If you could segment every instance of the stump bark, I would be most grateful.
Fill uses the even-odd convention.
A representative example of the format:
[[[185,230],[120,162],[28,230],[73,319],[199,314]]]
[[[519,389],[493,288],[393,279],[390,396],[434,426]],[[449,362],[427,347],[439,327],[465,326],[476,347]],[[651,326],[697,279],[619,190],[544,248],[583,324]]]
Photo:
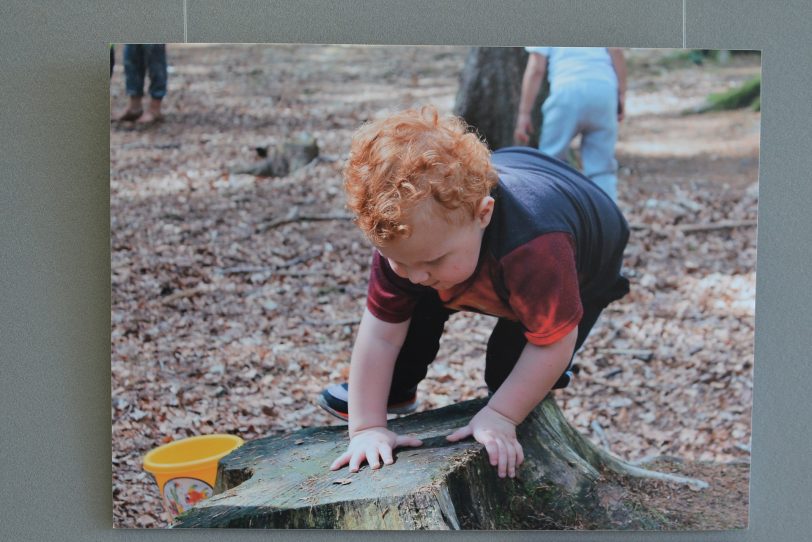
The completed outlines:
[[[396,450],[396,463],[374,471],[365,466],[357,473],[350,473],[346,467],[334,472],[329,470],[330,463],[347,448],[346,427],[323,427],[306,429],[283,436],[263,438],[247,443],[220,462],[214,496],[178,517],[174,527],[385,529],[648,529],[675,528],[661,512],[646,505],[641,496],[639,483],[630,483],[630,478],[651,475],[703,487],[703,482],[654,473],[624,463],[594,445],[567,423],[553,398],[549,395],[517,429],[526,458],[515,479],[499,479],[482,445],[471,439],[455,443],[446,442],[445,435],[464,424],[484,405],[484,400],[475,400],[390,421],[390,427],[397,432],[411,434],[423,440],[423,447]]]

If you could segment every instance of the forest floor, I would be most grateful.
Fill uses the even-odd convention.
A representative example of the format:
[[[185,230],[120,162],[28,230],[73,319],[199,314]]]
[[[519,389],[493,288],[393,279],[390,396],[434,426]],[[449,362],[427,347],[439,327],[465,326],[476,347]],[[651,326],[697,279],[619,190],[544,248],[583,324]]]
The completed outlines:
[[[111,122],[112,416],[114,527],[158,527],[167,525],[156,486],[142,467],[143,454],[160,444],[192,435],[225,432],[252,439],[307,427],[340,423],[317,407],[314,399],[325,385],[346,379],[353,337],[364,305],[370,248],[352,223],[345,219],[272,223],[297,208],[300,217],[345,214],[340,172],[352,133],[363,121],[407,105],[431,103],[450,113],[467,48],[264,45],[169,45],[169,93],[165,101],[165,122],[151,127]],[[633,292],[606,309],[576,359],[581,370],[570,388],[556,392],[558,401],[573,426],[630,462],[667,454],[685,460],[678,469],[703,470],[711,462],[722,467],[706,474],[736,500],[732,519],[697,521],[697,528],[746,524],[752,390],[760,113],[747,110],[683,116],[709,94],[735,86],[760,72],[758,55],[734,55],[729,63],[696,65],[676,59],[674,50],[630,50],[626,120],[621,125],[618,144],[620,206],[634,228],[624,264]],[[422,410],[486,395],[483,377],[484,349],[494,318],[460,313],[450,318],[438,357],[419,391]],[[228,173],[231,165],[258,160],[254,148],[280,143],[306,132],[316,137],[324,160],[316,161],[280,179]],[[120,49],[111,84],[111,109],[115,115],[126,106]]]

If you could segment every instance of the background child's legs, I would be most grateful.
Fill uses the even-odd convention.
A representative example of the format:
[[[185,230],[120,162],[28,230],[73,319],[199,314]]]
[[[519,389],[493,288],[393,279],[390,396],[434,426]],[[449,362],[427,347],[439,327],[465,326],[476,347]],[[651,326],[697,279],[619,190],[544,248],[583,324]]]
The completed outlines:
[[[517,362],[527,341],[524,335],[524,328],[520,323],[504,319],[499,319],[488,341],[486,356],[485,381],[490,391],[496,391],[506,379]],[[603,306],[597,305],[585,305],[583,315],[578,327],[578,333],[574,351],[577,352],[580,348],[603,310]],[[569,384],[570,376],[565,372],[554,385],[553,389],[563,388]],[[567,371],[573,365],[571,359]]]
[[[616,88],[608,84],[597,83],[585,89],[583,107],[581,113],[581,158],[584,175],[588,177],[615,201],[617,201],[617,162],[615,158],[615,149],[618,129],[617,114],[617,92]]]
[[[125,76],[126,93],[130,97],[143,97],[144,80],[146,72],[146,65],[144,56],[144,46],[136,44],[124,44],[123,61]]]
[[[578,114],[577,110],[578,104],[572,101],[568,92],[560,90],[548,96],[542,106],[543,119],[539,144],[539,151],[563,161],[567,162],[567,153],[570,143],[577,133]]]
[[[390,402],[411,394],[420,381],[426,377],[429,364],[434,360],[439,349],[439,341],[443,331],[445,322],[454,311],[448,309],[443,306],[436,292],[432,291],[422,296],[415,307],[406,338],[396,361],[390,392]]]
[[[150,78],[149,93],[152,98],[156,100],[161,100],[166,96],[167,90],[167,65],[165,44],[151,44],[149,45],[144,45],[145,59],[147,69]]]

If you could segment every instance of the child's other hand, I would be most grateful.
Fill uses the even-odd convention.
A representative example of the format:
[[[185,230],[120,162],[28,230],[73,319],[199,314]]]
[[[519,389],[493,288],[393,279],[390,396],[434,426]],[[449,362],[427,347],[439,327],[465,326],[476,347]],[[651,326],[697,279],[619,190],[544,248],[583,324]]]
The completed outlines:
[[[471,420],[466,426],[459,429],[446,437],[450,441],[455,442],[471,436],[484,445],[489,455],[491,465],[496,466],[499,477],[503,478],[507,475],[511,478],[515,477],[516,469],[524,460],[523,450],[517,439],[514,422],[486,405]]]
[[[514,132],[514,139],[517,144],[522,145],[526,145],[529,141],[529,136],[532,131],[532,126],[530,114],[520,114],[517,119],[516,126]]]
[[[417,447],[422,445],[422,441],[413,437],[399,435],[383,427],[372,427],[357,432],[351,438],[347,451],[335,460],[329,469],[336,470],[349,463],[349,472],[358,472],[362,463],[365,459],[372,469],[377,469],[381,467],[380,458],[386,466],[393,463],[393,449],[403,446]]]

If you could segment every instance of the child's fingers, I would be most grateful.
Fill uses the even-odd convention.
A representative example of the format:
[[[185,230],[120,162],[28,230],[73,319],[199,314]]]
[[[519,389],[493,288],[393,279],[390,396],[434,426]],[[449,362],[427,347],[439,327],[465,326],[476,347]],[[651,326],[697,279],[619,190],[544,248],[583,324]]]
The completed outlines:
[[[472,430],[469,424],[465,426],[460,428],[455,431],[446,437],[448,441],[455,442],[461,440],[468,437],[472,435]]]
[[[360,466],[361,462],[365,459],[365,454],[361,451],[357,451],[353,453],[349,463],[349,468],[350,472],[357,472],[360,470]]]
[[[524,457],[523,449],[521,445],[518,441],[516,441],[515,446],[516,446],[518,458],[517,459],[516,467],[518,467],[523,463],[525,458]]]
[[[509,441],[506,443],[507,453],[507,475],[511,478],[515,477],[518,452],[516,448],[516,444]]]
[[[487,452],[489,456],[489,461],[491,465],[495,467],[498,465],[499,457],[499,451],[497,443],[494,439],[490,439],[484,442],[480,440],[485,446]]]
[[[498,461],[497,466],[498,476],[502,478],[506,476],[507,472],[508,450],[504,442],[500,439],[496,439],[496,444],[498,452]]]
[[[423,442],[419,439],[410,436],[398,435],[395,443],[395,447],[406,446],[413,447],[417,447],[422,446]]]
[[[379,448],[380,455],[382,460],[385,465],[390,465],[394,462],[393,457],[392,448],[386,444],[382,444]]]
[[[330,470],[337,470],[348,463],[350,458],[352,454],[348,451],[343,454],[336,459],[330,466]]]
[[[378,449],[374,446],[369,446],[365,451],[366,459],[371,469],[376,469],[380,468],[379,453]]]

